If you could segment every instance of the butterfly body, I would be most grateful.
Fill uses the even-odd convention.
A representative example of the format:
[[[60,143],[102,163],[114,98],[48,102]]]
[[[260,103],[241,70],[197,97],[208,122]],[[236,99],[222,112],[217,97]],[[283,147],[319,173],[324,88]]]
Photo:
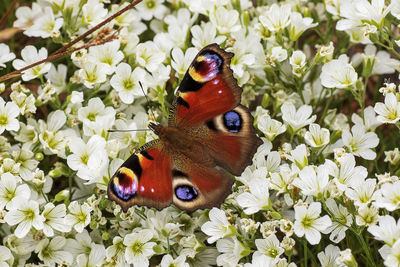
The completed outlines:
[[[108,188],[108,197],[120,204],[124,212],[132,205],[155,207],[159,210],[173,203],[180,208],[191,212],[199,208],[209,208],[219,205],[230,193],[234,180],[228,173],[240,175],[247,166],[251,164],[252,158],[261,141],[255,134],[252,117],[248,109],[240,104],[240,100],[242,89],[238,86],[229,66],[232,53],[227,53],[216,44],[212,44],[202,49],[193,61],[182,81],[170,111],[168,125],[164,126],[160,124],[150,123],[149,127],[159,138],[148,143],[138,149],[128,160],[124,162],[111,179]]]

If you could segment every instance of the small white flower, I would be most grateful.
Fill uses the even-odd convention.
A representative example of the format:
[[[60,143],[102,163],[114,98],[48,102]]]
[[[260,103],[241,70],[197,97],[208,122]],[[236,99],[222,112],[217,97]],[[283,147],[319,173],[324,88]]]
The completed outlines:
[[[271,234],[271,235],[264,239],[256,239],[255,242],[257,249],[258,250],[254,253],[254,257],[258,256],[265,255],[269,258],[273,259],[277,259],[278,258],[283,254],[284,250],[280,245],[280,243],[278,239],[275,234]]]
[[[82,254],[78,255],[76,259],[78,267],[96,267],[101,266],[105,257],[105,249],[104,245],[92,243],[90,247],[90,251],[89,255],[85,254]]]
[[[219,239],[233,234],[235,230],[234,229],[233,227],[228,221],[224,211],[217,208],[212,208],[209,213],[209,215],[210,221],[209,221],[205,223],[201,226],[201,230],[210,237],[207,240],[208,243],[213,243],[217,240]]]
[[[96,84],[100,84],[106,81],[106,75],[108,70],[109,72],[109,68],[106,64],[102,63],[98,63],[98,64],[91,62],[86,62],[88,63],[84,64],[83,68],[78,71],[78,75],[81,80],[86,87],[89,88],[93,88]]]
[[[46,238],[41,240],[36,246],[35,251],[38,255],[39,259],[43,261],[46,265],[54,265],[64,263],[62,262],[72,264],[73,260],[73,256],[70,252],[64,251],[64,247],[66,243],[66,239],[61,236],[57,236],[50,241]]]
[[[4,68],[7,66],[4,64],[14,59],[15,58],[15,54],[11,52],[7,44],[0,43],[0,68]]]
[[[292,66],[292,70],[293,74],[299,77],[301,77],[302,74],[307,62],[306,55],[300,50],[295,50],[289,60],[290,65]]]
[[[255,62],[255,56],[252,52],[248,51],[248,45],[247,47],[248,40],[244,38],[244,30],[240,30],[236,35],[233,35],[237,40],[233,46],[229,48],[226,50],[235,54],[232,58],[231,62],[230,67],[236,75],[240,78],[244,77],[246,67],[248,66],[252,66]],[[239,41],[239,40],[243,40],[244,41]]]
[[[14,260],[14,258],[9,248],[5,246],[0,246],[0,267],[7,267],[12,266],[12,264]]]
[[[303,144],[301,144],[291,151],[290,152],[290,156],[287,158],[291,161],[301,170],[302,169],[306,166],[308,166],[308,156],[307,147]]]
[[[308,105],[305,105],[301,106],[297,111],[294,105],[290,102],[286,102],[281,106],[282,118],[286,124],[287,123],[290,127],[293,132],[296,132],[303,127],[309,124],[314,122],[316,118],[316,114],[311,116],[312,112],[312,107]]]
[[[368,227],[368,232],[370,232],[375,238],[376,239],[385,242],[388,246],[393,246],[396,241],[399,240],[400,236],[400,220],[397,221],[397,224],[393,217],[389,215],[384,215],[386,216],[382,216],[379,220],[379,226],[377,225],[372,225]]]
[[[104,71],[108,74],[112,74],[115,70],[116,66],[119,62],[123,60],[124,56],[123,52],[119,50],[120,46],[119,40],[113,40],[115,41],[105,43],[105,44],[98,46],[93,46],[89,48],[88,59],[97,64],[99,63],[103,63],[102,67],[106,68]]]
[[[149,265],[149,258],[155,254],[153,247],[157,244],[154,242],[149,242],[153,237],[153,232],[147,229],[143,229],[136,233],[132,233],[125,236],[123,243],[126,247],[125,254],[125,258],[128,263],[132,264],[136,267],[144,267]]]
[[[15,229],[14,234],[19,238],[23,238],[30,230],[32,226],[36,229],[39,230],[43,229],[43,223],[44,219],[39,213],[39,206],[38,202],[31,200],[28,201],[24,198],[18,198],[15,202],[15,207],[7,213],[4,219],[6,223],[10,225],[14,225],[18,224],[17,228]]]
[[[241,27],[239,23],[238,25],[239,19],[239,13],[235,10],[229,10],[223,7],[224,6],[220,6],[214,10],[210,12],[209,18],[211,22],[217,29],[220,35],[221,34],[225,34],[234,32],[239,31]]]
[[[115,236],[113,239],[113,244],[107,247],[106,252],[106,257],[108,261],[114,262],[123,265],[125,262],[126,264],[125,257],[125,252],[126,248],[124,244],[123,243],[123,238],[119,236]]]
[[[329,227],[332,223],[328,215],[320,217],[321,209],[321,202],[312,202],[308,208],[304,206],[297,206],[293,209],[295,209],[295,218],[294,231],[296,235],[300,237],[305,236],[308,242],[313,245],[318,244],[321,238],[320,231],[322,231]]]
[[[333,60],[323,65],[321,74],[320,76],[322,85],[328,88],[347,88],[355,84],[358,76],[354,68],[348,61],[348,57],[346,55],[342,55],[337,59]]]
[[[328,168],[324,165],[320,165],[316,170],[311,166],[307,166],[302,169],[299,174],[299,178],[295,179],[292,184],[297,187],[301,189],[302,193],[305,195],[317,196],[321,194],[323,195],[327,188],[329,183]]]
[[[40,130],[39,139],[41,143],[44,148],[44,152],[47,154],[54,154],[61,153],[65,147],[66,140],[65,139],[65,135],[60,130],[66,122],[66,117],[65,113],[61,110],[57,110],[50,113],[47,119],[47,124],[43,121],[40,120],[39,123]]]
[[[74,227],[75,230],[79,233],[81,233],[84,229],[90,222],[91,215],[90,214],[92,210],[92,209],[87,203],[81,204],[80,205],[77,201],[73,201],[68,205],[69,214],[66,215],[64,219],[64,223],[69,226]]]
[[[252,262],[250,263],[246,263],[245,262],[244,267],[272,267],[277,266],[275,263],[275,261],[263,254],[255,256],[255,252],[252,257]],[[287,267],[291,267],[293,266],[289,266]]]
[[[289,4],[283,5],[279,7],[277,4],[273,4],[267,12],[259,17],[259,19],[263,26],[267,28],[272,32],[276,32],[287,27],[290,23],[291,5]]]
[[[105,19],[107,15],[107,9],[104,8],[104,4],[99,2],[99,0],[88,0],[82,7],[82,22],[87,25],[91,26],[95,26],[96,25]]]
[[[218,251],[222,253],[217,257],[216,261],[218,266],[228,267],[232,266],[236,266],[240,259],[245,256],[249,254],[249,252],[247,248],[234,236],[232,237],[224,238],[217,241],[217,245],[216,246],[218,250]]]
[[[134,7],[139,11],[138,13],[143,19],[147,21],[152,19],[153,16],[158,19],[162,19],[167,10],[166,6],[163,4],[165,0],[143,0],[145,1],[139,3]]]
[[[78,113],[78,119],[83,122],[83,126],[84,134],[88,136],[95,134],[102,134],[101,128],[99,133],[98,128],[102,127],[110,129],[114,123],[115,117],[116,112],[113,107],[105,107],[104,103],[100,98],[96,97],[97,98],[91,98],[88,102],[88,106],[79,108]]]
[[[6,173],[1,174],[0,185],[0,210],[3,210],[4,207],[10,211],[13,205],[13,200],[19,198],[23,198],[26,200],[28,200],[30,196],[31,192],[28,185],[26,184],[18,185],[17,187],[17,177],[8,172]]]
[[[135,50],[136,54],[136,60],[139,65],[151,72],[155,71],[164,60],[165,58],[165,54],[161,51],[159,49],[155,44],[154,42],[148,41],[147,42],[138,44]]]
[[[65,204],[60,204],[56,206],[52,203],[47,203],[44,207],[42,214],[45,220],[44,223],[43,231],[46,236],[50,237],[54,235],[54,230],[56,230],[62,232],[66,232],[70,231],[70,227],[65,224],[64,222],[64,218],[66,215],[66,209]]]
[[[216,28],[214,24],[209,22],[205,23],[202,23],[201,26],[197,25],[192,26],[190,30],[192,35],[192,43],[196,48],[200,49],[204,47],[209,44],[214,43],[221,44],[226,38],[226,36],[220,36],[222,35],[217,36]]]
[[[377,135],[373,132],[366,132],[365,127],[362,125],[357,124],[351,128],[352,133],[345,129],[342,133],[342,138],[344,145],[353,155],[361,157],[368,160],[372,160],[376,158],[376,153],[371,149],[376,147],[379,143],[379,139]]]
[[[325,201],[327,207],[332,214],[335,220],[332,221],[332,225],[326,229],[323,233],[331,233],[330,238],[330,240],[336,243],[338,243],[345,238],[346,234],[345,233],[348,228],[352,225],[353,220],[346,207],[336,203],[334,199],[330,198]]]
[[[263,132],[269,141],[273,141],[277,135],[281,135],[280,134],[285,132],[286,130],[286,125],[283,125],[283,123],[277,120],[273,119],[267,114],[257,118],[257,126],[259,130]]]
[[[356,216],[356,224],[360,226],[367,226],[376,225],[380,216],[379,217],[379,212],[378,208],[373,205],[369,206],[371,207],[366,206],[362,206],[358,208],[358,213]]]
[[[18,70],[37,62],[47,58],[48,53],[45,47],[43,47],[38,51],[33,45],[28,45],[22,49],[21,54],[23,60],[19,59],[15,59],[13,62],[13,67]],[[36,66],[24,71],[22,77],[23,81],[28,81],[38,77],[46,73],[50,70],[51,63],[47,62]]]
[[[190,265],[184,261],[187,259],[185,255],[181,255],[178,257],[174,259],[172,257],[170,254],[167,254],[163,256],[163,257],[160,264],[160,267],[190,267]]]
[[[383,184],[381,188],[378,192],[379,192],[378,197],[377,195],[376,206],[379,207],[384,208],[389,211],[393,211],[399,208],[400,206],[400,181],[396,181],[398,182],[392,183],[394,184],[388,183]]]
[[[43,13],[35,20],[33,25],[23,33],[27,34],[25,35],[37,37],[46,38],[50,37],[54,35],[58,35],[60,33],[59,31],[62,26],[65,20],[61,17],[59,18],[55,18],[52,8],[48,6],[44,8]]]
[[[271,203],[269,197],[269,182],[265,179],[252,179],[249,184],[250,194],[249,192],[245,192],[239,195],[236,199],[239,205],[243,208],[245,208],[244,211],[247,215],[253,214],[261,210],[267,210],[271,207]]]
[[[361,180],[357,180],[355,184],[351,188],[347,188],[345,192],[346,196],[353,200],[355,205],[360,207],[368,205],[371,201],[375,200],[378,193],[376,191],[375,193],[376,185],[376,179],[372,179]]]
[[[172,51],[172,58],[171,65],[178,75],[178,77],[182,78],[184,74],[185,74],[191,63],[199,51],[195,48],[190,48],[186,50],[185,55],[183,52],[180,48],[174,48]]]
[[[395,244],[390,248],[390,252],[387,256],[384,262],[384,263],[386,266],[395,267],[399,267],[400,265],[400,240],[397,240]]]
[[[396,96],[392,93],[388,93],[385,97],[385,103],[376,103],[374,109],[375,111],[378,115],[377,120],[383,123],[389,123],[393,124],[399,121],[400,119],[400,102],[398,102]]]
[[[317,256],[320,262],[322,267],[337,267],[336,260],[340,255],[340,249],[336,246],[329,244],[325,249],[325,251],[322,251],[317,254]]]
[[[11,131],[17,131],[19,128],[19,123],[17,118],[20,112],[20,110],[18,106],[13,102],[5,102],[1,96],[0,99],[0,134],[4,132],[4,130]]]
[[[314,27],[318,25],[318,23],[312,23],[313,19],[309,17],[307,17],[303,18],[301,14],[297,12],[294,12],[290,14],[290,23],[289,32],[290,40],[295,41],[299,38],[302,33],[308,29]]]
[[[328,144],[330,139],[330,134],[329,130],[325,128],[321,128],[320,125],[312,123],[309,127],[309,131],[306,132],[304,138],[307,144],[308,144],[313,147],[319,148],[324,146]]]
[[[375,112],[373,107],[371,106],[369,106],[364,109],[364,118],[360,117],[358,114],[354,113],[353,114],[351,118],[351,119],[354,123],[355,124],[359,124],[364,125],[367,131],[374,131],[377,127],[381,125],[381,122],[379,121],[378,120]]]
[[[287,55],[287,50],[283,48],[280,46],[274,46],[271,50],[271,55],[266,59],[272,62],[278,61],[276,62],[281,62],[287,59],[288,53]]]

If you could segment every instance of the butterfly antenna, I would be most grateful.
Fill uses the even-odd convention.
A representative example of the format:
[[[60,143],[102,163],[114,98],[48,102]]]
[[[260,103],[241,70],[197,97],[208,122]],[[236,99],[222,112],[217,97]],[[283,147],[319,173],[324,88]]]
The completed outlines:
[[[144,95],[146,99],[148,106],[149,104],[150,111],[152,115],[154,120],[156,120],[156,118],[154,114],[151,106],[148,99],[146,94],[144,90],[141,82],[139,80],[139,84]]]

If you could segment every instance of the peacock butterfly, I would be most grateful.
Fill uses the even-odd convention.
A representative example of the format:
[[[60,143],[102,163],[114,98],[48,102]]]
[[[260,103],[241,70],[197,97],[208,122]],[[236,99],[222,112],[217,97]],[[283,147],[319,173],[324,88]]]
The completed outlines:
[[[108,187],[108,197],[120,205],[125,213],[133,205],[153,207],[160,210],[173,203],[182,210],[193,211],[200,208],[208,208],[219,206],[231,192],[234,179],[229,176],[227,172],[238,176],[252,162],[252,158],[258,147],[263,142],[256,136],[253,124],[253,118],[248,109],[240,104],[242,89],[238,85],[229,66],[233,54],[223,50],[216,44],[212,44],[205,47],[198,53],[185,75],[178,90],[169,113],[168,126],[150,123],[149,127],[159,138],[144,145],[135,151],[121,166],[111,178]]]

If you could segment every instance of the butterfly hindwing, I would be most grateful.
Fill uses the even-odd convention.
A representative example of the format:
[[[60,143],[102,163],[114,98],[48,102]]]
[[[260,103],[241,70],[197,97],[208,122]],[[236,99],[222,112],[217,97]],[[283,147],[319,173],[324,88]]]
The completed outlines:
[[[164,151],[160,140],[155,140],[146,144],[126,160],[116,172],[110,180],[108,187],[108,195],[109,199],[113,200],[120,205],[125,213],[132,205],[147,206],[151,206],[160,210],[170,204],[172,200],[172,157]]]
[[[237,106],[240,102],[242,90],[237,84],[229,67],[233,54],[223,50],[216,44],[211,44],[202,49],[193,61],[184,77],[178,90],[176,99],[170,112],[169,127],[172,124],[186,128],[196,126],[218,115],[226,112]]]

